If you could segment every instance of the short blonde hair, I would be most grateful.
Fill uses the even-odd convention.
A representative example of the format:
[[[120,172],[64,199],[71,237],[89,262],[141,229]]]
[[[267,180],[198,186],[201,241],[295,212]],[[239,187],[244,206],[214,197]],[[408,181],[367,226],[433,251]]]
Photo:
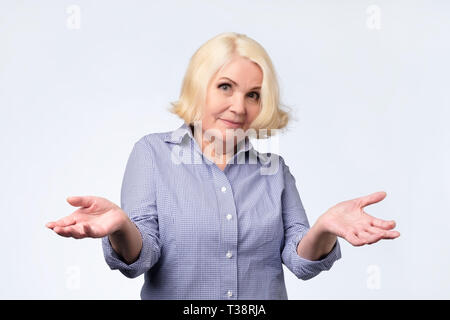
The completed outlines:
[[[289,107],[282,105],[289,110],[283,110],[280,102],[278,81],[277,76],[270,58],[264,48],[257,42],[244,34],[230,32],[226,32],[218,35],[209,40],[198,49],[191,58],[183,80],[180,96],[178,101],[172,102],[169,111],[177,115],[187,123],[190,124],[200,120],[202,115],[202,108],[206,100],[206,91],[211,80],[215,73],[232,59],[235,54],[249,59],[258,65],[262,70],[263,74],[263,78],[260,95],[261,111],[249,127],[256,130],[258,139],[263,138],[267,138],[273,135],[272,129],[283,129],[287,124],[290,119]],[[266,133],[260,133],[260,129],[266,129]]]

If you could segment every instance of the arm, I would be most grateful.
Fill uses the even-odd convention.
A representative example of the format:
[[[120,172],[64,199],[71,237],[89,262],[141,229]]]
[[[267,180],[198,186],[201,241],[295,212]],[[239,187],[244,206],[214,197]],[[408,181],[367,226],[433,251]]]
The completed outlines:
[[[323,271],[329,270],[337,259],[341,259],[341,254],[339,242],[336,238],[325,232],[323,228],[322,219],[311,228],[310,227],[299,193],[296,187],[295,179],[289,170],[282,157],[280,157],[281,165],[283,172],[284,188],[281,199],[284,228],[285,242],[282,252],[282,260],[288,269],[293,272],[296,277],[303,280],[311,279]]]
[[[142,237],[139,231],[136,226],[128,217],[124,217],[123,223],[119,230],[109,235],[109,240],[114,251],[129,265],[136,261],[140,254],[143,244]]]
[[[316,260],[321,260],[330,253],[334,246],[337,240],[337,236],[329,232],[327,232],[324,226],[319,219],[307,233],[302,239],[299,243],[297,247],[297,254],[303,258],[309,260],[315,261]]]
[[[283,263],[299,278],[305,280],[312,278],[324,270],[329,270],[336,260],[341,258],[340,244],[337,237],[343,238],[355,247],[374,243],[382,239],[394,239],[400,236],[400,232],[392,230],[396,224],[394,220],[388,221],[373,217],[368,214],[362,209],[366,206],[384,200],[386,192],[376,192],[369,195],[341,202],[327,210],[317,221],[313,227],[309,228],[308,220],[297,189],[295,179],[289,170],[282,157],[280,157],[284,178],[284,188],[282,196],[282,209],[285,233],[285,246],[282,252]]]
[[[352,245],[357,246],[375,243],[381,239],[394,239],[398,237],[400,233],[391,229],[395,227],[395,221],[387,221],[373,217],[364,212],[363,208],[368,205],[378,202],[385,198],[386,192],[376,192],[369,195],[339,203],[328,210],[322,215],[297,246],[297,254],[305,259],[314,260],[319,260],[325,256],[331,251],[338,236],[344,238]]]
[[[386,193],[382,191],[357,198],[341,202],[328,209],[319,219],[318,218],[316,232],[298,249],[306,255],[311,254],[311,247],[321,251],[327,249],[336,236],[343,238],[354,246],[360,246],[375,243],[382,239],[394,239],[401,235],[398,231],[392,230],[396,224],[393,220],[387,221],[371,216],[365,212],[363,208],[368,205],[381,201],[386,197]]]
[[[121,193],[121,208],[126,213],[118,232],[102,239],[103,250],[105,259],[107,263],[112,270],[117,269],[123,274],[130,278],[134,278],[149,270],[159,260],[161,253],[161,246],[159,234],[159,228],[157,207],[156,200],[155,172],[153,163],[154,157],[153,151],[149,142],[142,138],[134,146],[127,163],[123,179]]]
[[[386,195],[386,192],[376,192],[372,194],[355,199],[341,202],[331,208],[317,220],[315,224],[297,246],[297,254],[305,259],[314,260],[319,260],[330,252],[339,236],[345,239],[352,245],[357,246],[374,243],[382,239],[394,239],[400,236],[400,232],[389,230],[395,227],[395,221],[387,221],[372,217],[366,213],[362,208],[370,204],[383,200]]]
[[[128,160],[122,185],[121,198],[121,204],[122,208],[105,198],[94,196],[78,196],[68,197],[67,200],[71,205],[79,208],[69,216],[47,223],[46,226],[61,236],[80,239],[88,237],[93,238],[102,238],[102,244],[105,260],[112,270],[118,269],[126,276],[132,278],[136,277],[148,270],[158,261],[161,253],[155,186],[151,182],[153,178],[153,163],[151,153],[143,138],[135,144]]]

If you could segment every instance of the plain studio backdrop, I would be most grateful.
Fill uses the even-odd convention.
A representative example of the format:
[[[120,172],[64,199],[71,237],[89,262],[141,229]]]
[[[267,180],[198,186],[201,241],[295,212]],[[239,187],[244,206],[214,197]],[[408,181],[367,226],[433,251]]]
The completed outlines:
[[[341,238],[342,256],[331,269],[308,281],[299,280],[283,265],[289,299],[345,299],[450,298],[450,168],[450,95],[449,84],[450,62],[450,3],[446,1],[55,1],[4,1],[0,2],[0,115],[1,236],[0,299],[139,299],[143,276],[130,280],[117,271],[111,271],[104,260],[100,240],[64,238],[45,228],[44,223],[67,215],[76,210],[64,200],[70,195],[95,195],[105,197],[118,204],[125,165],[134,143],[145,134],[173,130],[183,122],[167,110],[169,102],[177,100],[189,59],[198,47],[218,33],[232,31],[245,34],[262,44],[271,57],[279,78],[282,102],[292,107],[294,119],[279,138],[279,153],[284,157],[293,174],[311,225],[330,207],[339,202],[382,190],[388,192],[385,200],[365,208],[368,213],[380,218],[396,220],[401,236],[395,240],[383,240],[370,246],[354,247]],[[255,142],[260,151],[268,144]]]

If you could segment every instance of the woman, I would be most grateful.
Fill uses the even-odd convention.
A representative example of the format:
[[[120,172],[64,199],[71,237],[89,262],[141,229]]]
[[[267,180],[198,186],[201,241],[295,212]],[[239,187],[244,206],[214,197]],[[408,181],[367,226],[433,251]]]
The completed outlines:
[[[79,196],[66,198],[71,205],[79,208],[69,216],[47,224],[58,235],[80,239],[86,237],[101,238],[105,259],[111,269],[117,269],[130,279],[145,273],[145,281],[141,291],[141,299],[287,299],[282,263],[299,278],[306,280],[331,267],[341,256],[338,236],[355,246],[374,243],[382,239],[394,239],[400,234],[393,230],[395,222],[375,218],[364,212],[363,207],[382,200],[387,194],[381,192],[339,203],[328,210],[310,227],[293,176],[281,156],[273,154],[262,154],[255,150],[248,137],[266,138],[287,125],[290,115],[279,107],[279,93],[275,72],[269,57],[261,45],[243,34],[223,33],[206,42],[192,57],[184,79],[180,97],[171,110],[183,119],[184,123],[175,131],[148,134],[135,143],[125,169],[121,195],[121,207],[104,198],[92,196]]]

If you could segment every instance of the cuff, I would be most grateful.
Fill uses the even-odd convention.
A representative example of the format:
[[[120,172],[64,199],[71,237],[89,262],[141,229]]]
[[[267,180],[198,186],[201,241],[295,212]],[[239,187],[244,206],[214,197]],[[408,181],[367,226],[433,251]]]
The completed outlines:
[[[116,252],[112,247],[108,236],[102,237],[102,246],[105,259],[107,263],[111,270],[117,269],[126,276],[130,278],[134,278],[138,276],[147,271],[146,265],[148,265],[151,259],[155,249],[149,238],[151,238],[142,236],[144,234],[141,229],[140,225],[134,222],[137,228],[141,234],[142,240],[142,247],[138,259],[131,264],[127,264]]]
[[[325,257],[320,260],[309,260],[302,257],[298,255],[297,251],[297,247],[304,234],[299,234],[294,238],[295,247],[294,249],[295,251],[292,256],[292,262],[294,266],[295,272],[293,272],[297,275],[301,275],[300,279],[306,280],[311,278],[315,276],[322,271],[325,271],[330,269],[336,260],[341,259],[341,251],[339,242],[337,237],[336,242],[332,249]]]

